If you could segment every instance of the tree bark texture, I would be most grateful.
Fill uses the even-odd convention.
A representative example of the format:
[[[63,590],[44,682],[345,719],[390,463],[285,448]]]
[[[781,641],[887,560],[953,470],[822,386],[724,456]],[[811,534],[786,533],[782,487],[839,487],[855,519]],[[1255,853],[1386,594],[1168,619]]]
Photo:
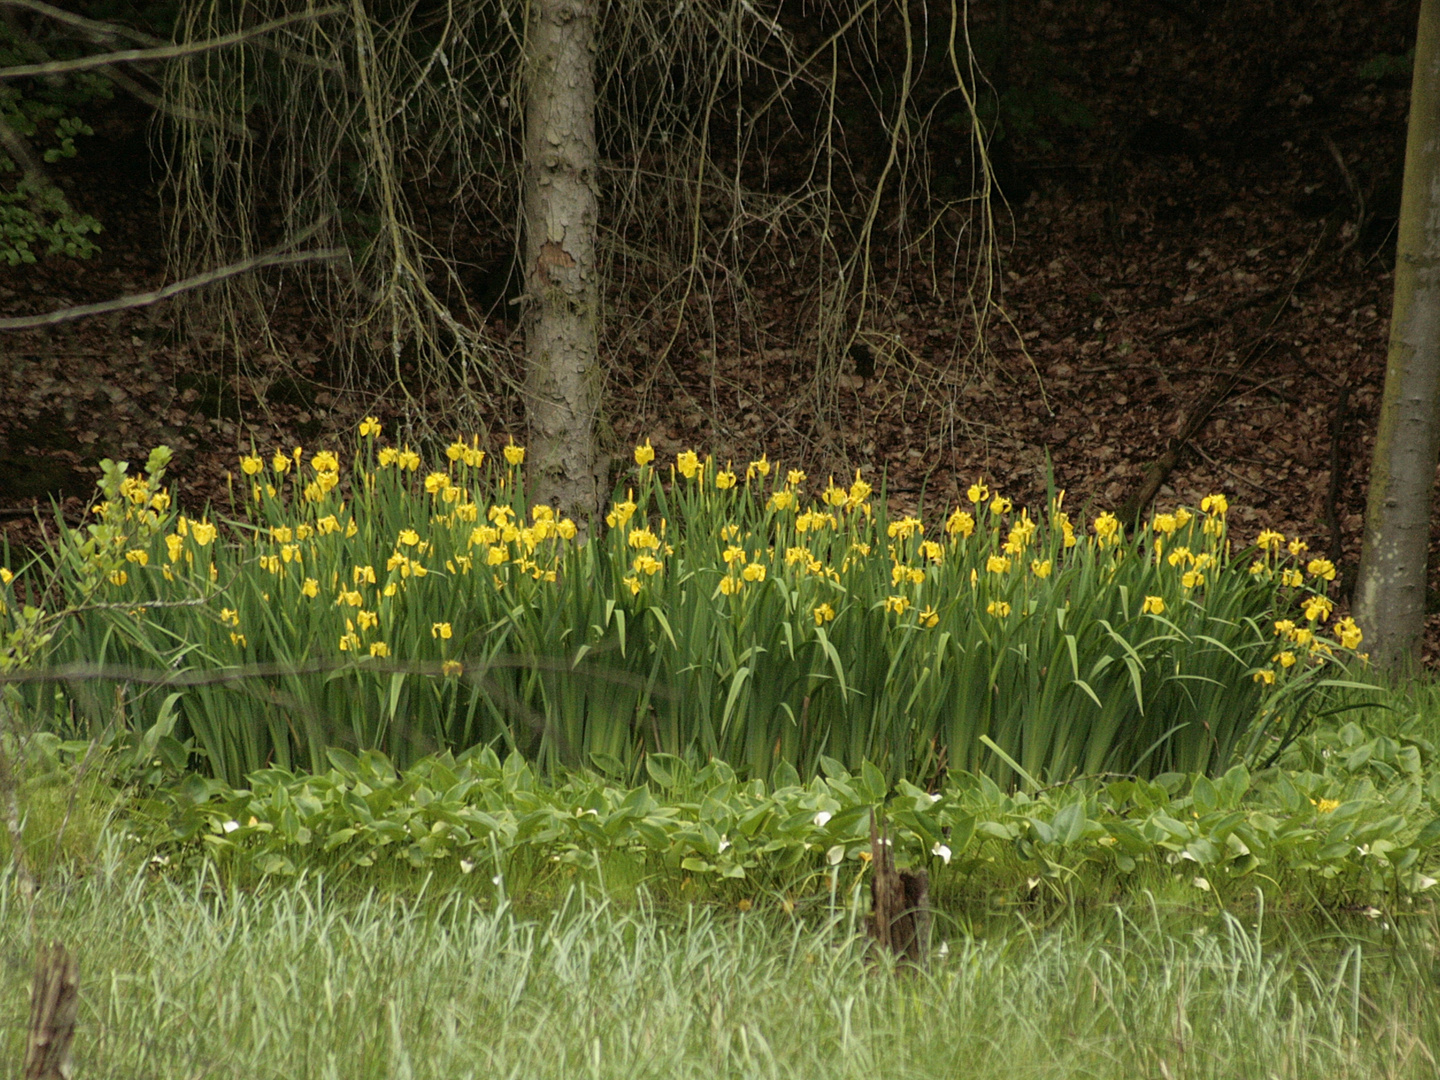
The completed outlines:
[[[33,985],[26,1055],[22,1073],[23,1080],[71,1080],[70,1051],[79,1004],[77,962],[59,942],[39,949]]]
[[[1374,663],[1387,669],[1417,664],[1424,621],[1431,503],[1440,444],[1440,0],[1422,0],[1415,54],[1386,378],[1370,479],[1365,531],[1354,608]]]
[[[523,195],[527,373],[530,499],[555,506],[583,527],[599,508],[598,452],[594,436],[600,385],[598,359],[599,299],[595,247],[597,216],[594,64],[595,0],[531,0],[527,42],[527,90]]]

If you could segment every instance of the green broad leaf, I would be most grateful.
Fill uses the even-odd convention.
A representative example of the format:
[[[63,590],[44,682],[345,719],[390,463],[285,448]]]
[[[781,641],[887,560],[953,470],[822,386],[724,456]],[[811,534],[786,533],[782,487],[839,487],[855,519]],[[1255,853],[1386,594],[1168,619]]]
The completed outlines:
[[[262,875],[293,876],[296,872],[296,868],[290,859],[278,853],[271,852],[259,855],[254,862],[255,867]]]
[[[665,790],[672,790],[676,785],[674,774],[661,759],[670,755],[648,754],[645,759],[645,764],[647,772],[653,781]]]
[[[1435,817],[1421,829],[1414,842],[1418,847],[1430,847],[1440,842],[1440,817]]]
[[[975,814],[965,813],[958,813],[948,820],[949,835],[946,841],[952,848],[954,854],[959,855],[970,845],[976,834],[977,820]]]
[[[835,813],[826,824],[824,831],[830,835],[841,837],[868,837],[870,809],[869,805],[853,805]]]
[[[338,747],[329,747],[326,751],[327,757],[332,767],[345,776],[351,778],[357,777],[361,771],[360,763],[354,755]]]
[[[1063,846],[1070,846],[1082,839],[1085,833],[1087,822],[1083,803],[1075,802],[1067,805],[1057,812],[1051,823],[1055,841]]]
[[[1192,860],[1201,865],[1208,865],[1216,861],[1220,857],[1220,852],[1212,841],[1205,837],[1199,837],[1187,844],[1183,852]]]
[[[1251,779],[1249,773],[1243,764],[1237,764],[1227,771],[1223,777],[1215,784],[1222,806],[1228,809],[1237,808],[1245,794],[1250,789]]]
[[[702,859],[693,856],[682,859],[680,867],[684,870],[697,873],[712,873],[716,868],[710,863]]]
[[[766,825],[772,818],[774,814],[774,807],[767,802],[752,809],[741,816],[737,824],[737,829],[740,834],[749,837],[754,837],[761,832],[762,826]]]
[[[352,828],[343,828],[330,834],[323,845],[322,851],[329,852],[351,840],[356,836],[356,830]]]
[[[1213,782],[1202,775],[1196,777],[1192,787],[1191,796],[1195,809],[1202,814],[1208,814],[1214,812],[1218,807],[1221,799]]]
[[[651,795],[645,787],[641,786],[630,790],[617,808],[617,813],[630,817],[642,817],[647,814],[654,804]]]
[[[819,756],[818,762],[822,773],[829,779],[846,781],[850,780],[850,774],[840,762],[823,754]]]
[[[634,831],[651,850],[662,850],[669,846],[670,835],[667,831],[665,822],[659,819],[647,818],[633,823]]]
[[[1030,825],[1031,834],[1035,842],[1042,844],[1050,844],[1055,842],[1057,838],[1056,829],[1049,823],[1035,817],[1026,817],[1026,822]]]
[[[862,763],[860,783],[864,790],[865,795],[869,801],[878,803],[884,800],[888,786],[884,776],[877,767],[867,760]]]
[[[190,773],[177,789],[177,794],[183,801],[196,806],[207,803],[213,795],[223,792],[224,785],[218,781],[207,779],[195,773]]]

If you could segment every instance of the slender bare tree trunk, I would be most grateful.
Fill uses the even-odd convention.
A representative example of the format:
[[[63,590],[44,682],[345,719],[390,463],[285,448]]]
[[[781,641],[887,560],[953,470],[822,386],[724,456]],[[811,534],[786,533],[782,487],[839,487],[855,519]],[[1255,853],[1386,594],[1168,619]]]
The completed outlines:
[[[1440,446],[1440,0],[1422,0],[1415,54],[1402,202],[1399,222],[1389,352],[1381,412],[1371,472],[1364,540],[1355,599],[1355,611],[1374,661],[1386,669],[1417,664],[1424,620],[1431,501]]]
[[[583,525],[598,510],[598,452],[594,434],[600,387],[598,359],[599,301],[595,248],[597,216],[595,114],[595,0],[531,0],[527,46],[527,92],[523,197],[527,375],[531,499],[555,505]]]

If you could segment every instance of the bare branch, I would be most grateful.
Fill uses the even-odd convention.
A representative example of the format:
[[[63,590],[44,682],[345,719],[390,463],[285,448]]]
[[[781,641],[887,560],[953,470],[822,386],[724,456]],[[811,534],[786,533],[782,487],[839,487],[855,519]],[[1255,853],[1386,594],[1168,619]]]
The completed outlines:
[[[203,41],[142,49],[122,50],[69,60],[0,68],[0,80],[41,75],[52,75],[107,67],[119,63],[131,63],[174,59],[230,46],[294,23],[342,13],[346,10],[341,7],[329,7],[310,12],[298,13],[245,30]]]
[[[0,6],[23,8],[55,20],[81,29],[94,36],[124,38],[144,45],[161,46],[168,44],[161,39],[119,24],[96,21],[55,7],[39,0],[0,0]]]
[[[101,681],[160,687],[187,687],[235,684],[254,680],[348,671],[360,674],[406,674],[446,678],[450,674],[444,662],[361,657],[329,656],[293,663],[259,663],[202,669],[198,668],[180,670],[129,665],[74,663],[48,667],[0,672],[0,684],[20,685]],[[507,655],[484,659],[460,657],[462,669],[458,676],[473,680],[503,670],[547,671],[639,690],[647,689],[658,698],[668,696],[664,688],[650,687],[647,679],[621,670],[610,670],[599,664],[556,657],[529,655]]]
[[[148,306],[187,291],[228,279],[259,268],[345,258],[349,252],[342,248],[328,248],[304,252],[262,255],[194,276],[153,291],[96,303],[71,307],[40,315],[9,318],[0,318],[0,331],[28,329],[119,310]]]

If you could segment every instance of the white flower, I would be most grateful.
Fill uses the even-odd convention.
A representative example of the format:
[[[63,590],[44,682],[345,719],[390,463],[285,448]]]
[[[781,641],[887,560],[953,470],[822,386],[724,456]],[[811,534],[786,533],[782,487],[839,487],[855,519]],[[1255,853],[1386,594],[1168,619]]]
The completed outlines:
[[[718,848],[718,852],[722,853],[731,846],[727,835],[722,835],[719,842]]]
[[[823,810],[816,813],[813,820],[816,827],[824,827],[829,820],[833,817],[832,813],[828,811]]]
[[[952,854],[951,849],[946,845],[937,841],[932,847],[931,854],[940,857],[947,866],[950,861]]]
[[[499,874],[495,874],[491,880],[493,885],[500,887],[503,883],[503,875]]]
[[[237,830],[240,828],[238,821],[232,820],[228,820],[221,825],[223,832],[228,834]]]
[[[826,859],[828,864],[832,866],[838,865],[845,857],[845,849],[844,845],[837,844],[828,849],[826,853]]]
[[[930,793],[928,796],[932,804],[936,803],[940,801],[942,797],[941,793]]]
[[[1192,883],[1194,887],[1203,891],[1209,891],[1211,887],[1210,884],[1206,878],[1198,876],[1194,878]]]
[[[459,867],[463,874],[470,874],[473,870],[475,865],[474,861],[467,859],[461,859],[459,862]]]

